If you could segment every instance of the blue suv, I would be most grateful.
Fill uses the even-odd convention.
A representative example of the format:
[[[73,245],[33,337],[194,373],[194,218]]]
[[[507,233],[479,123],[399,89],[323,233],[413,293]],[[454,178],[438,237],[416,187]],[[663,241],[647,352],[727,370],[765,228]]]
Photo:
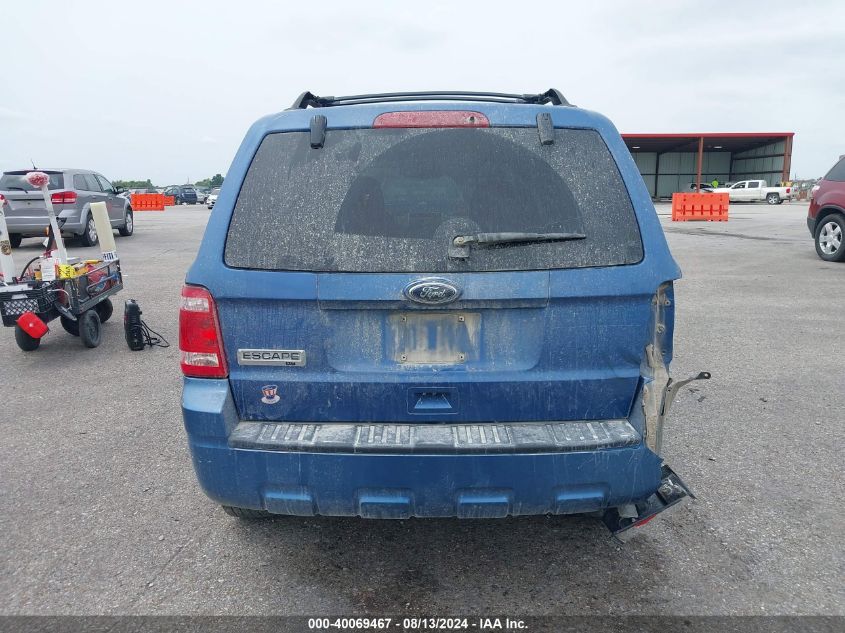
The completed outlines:
[[[369,518],[446,517],[486,518],[510,515],[596,513],[616,535],[625,535],[691,494],[660,457],[663,422],[680,383],[670,380],[674,310],[673,281],[680,277],[644,183],[618,132],[605,117],[570,105],[557,89],[534,95],[434,92],[321,97],[305,92],[289,110],[260,119],[248,132],[230,168],[182,292],[180,322],[184,420],[196,474],[205,493],[236,517],[253,518],[274,514],[359,516]]]

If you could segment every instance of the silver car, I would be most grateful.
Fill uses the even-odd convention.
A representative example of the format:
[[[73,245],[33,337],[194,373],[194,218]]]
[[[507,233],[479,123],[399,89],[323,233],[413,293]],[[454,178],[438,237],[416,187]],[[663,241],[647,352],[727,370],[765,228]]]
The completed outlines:
[[[214,205],[217,200],[220,190],[220,188],[213,188],[207,197],[206,202],[208,209],[212,209]]]
[[[97,243],[98,236],[90,210],[91,203],[101,201],[106,203],[111,224],[123,236],[133,235],[134,223],[130,200],[122,196],[106,178],[94,171],[79,169],[39,169],[50,176],[48,187],[51,196],[51,201],[58,218],[64,219],[62,234],[79,237],[83,245],[91,246]],[[0,178],[0,193],[5,199],[4,211],[12,245],[17,248],[24,237],[44,236],[48,221],[46,206],[41,191],[33,188],[25,179],[25,174],[33,170],[5,171]]]

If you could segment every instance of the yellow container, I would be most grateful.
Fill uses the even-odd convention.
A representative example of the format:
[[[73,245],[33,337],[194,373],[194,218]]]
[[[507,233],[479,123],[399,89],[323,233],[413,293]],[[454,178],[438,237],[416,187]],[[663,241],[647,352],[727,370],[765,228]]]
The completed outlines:
[[[72,265],[68,265],[60,264],[58,267],[58,277],[61,279],[70,279],[74,278],[78,276],[78,272],[76,268]]]

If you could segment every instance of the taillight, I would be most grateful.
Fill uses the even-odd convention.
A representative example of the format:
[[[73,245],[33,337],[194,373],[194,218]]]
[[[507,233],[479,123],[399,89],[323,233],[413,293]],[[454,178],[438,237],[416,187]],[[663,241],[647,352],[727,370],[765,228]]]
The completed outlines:
[[[788,187],[787,189],[786,187],[786,194],[790,194],[791,190],[792,189]]]
[[[203,287],[186,285],[182,288],[179,320],[180,330],[179,334],[182,372],[186,376],[208,378],[225,378],[228,374],[228,368],[222,345],[222,340],[215,302],[210,293]]]
[[[51,195],[51,200],[52,204],[56,205],[67,204],[75,204],[77,200],[77,194],[72,191],[65,191],[63,192],[56,192]]]
[[[373,128],[427,128],[450,127],[490,127],[489,121],[484,114],[473,111],[400,111],[383,113],[377,116],[373,123]]]

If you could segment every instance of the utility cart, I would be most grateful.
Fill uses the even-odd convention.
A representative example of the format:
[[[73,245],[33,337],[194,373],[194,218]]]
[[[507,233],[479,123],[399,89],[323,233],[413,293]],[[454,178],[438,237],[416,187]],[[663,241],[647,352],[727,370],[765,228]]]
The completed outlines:
[[[33,351],[39,347],[41,337],[48,331],[46,324],[58,318],[63,328],[69,333],[80,338],[85,347],[94,348],[101,343],[101,324],[109,319],[114,311],[110,297],[123,288],[119,259],[109,261],[90,260],[57,266],[58,272],[57,278],[52,280],[39,279],[36,273],[26,273],[14,283],[0,286],[0,313],[4,327],[14,327],[17,345],[24,351]]]

